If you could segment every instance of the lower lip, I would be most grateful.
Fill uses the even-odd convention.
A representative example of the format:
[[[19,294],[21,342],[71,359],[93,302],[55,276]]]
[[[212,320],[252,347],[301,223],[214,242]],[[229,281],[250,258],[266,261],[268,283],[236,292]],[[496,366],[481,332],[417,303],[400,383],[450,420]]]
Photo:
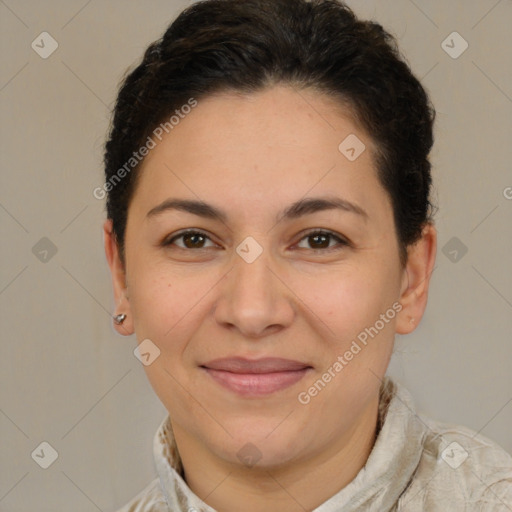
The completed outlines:
[[[214,380],[224,387],[242,396],[264,396],[282,390],[291,386],[300,381],[311,368],[305,368],[300,370],[258,374],[241,374],[207,368],[203,368]]]

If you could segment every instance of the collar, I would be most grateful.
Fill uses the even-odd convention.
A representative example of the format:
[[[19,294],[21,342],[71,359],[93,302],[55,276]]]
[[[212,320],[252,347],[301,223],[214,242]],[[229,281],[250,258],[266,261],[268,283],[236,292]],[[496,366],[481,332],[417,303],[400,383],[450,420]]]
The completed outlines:
[[[408,486],[419,463],[427,428],[416,413],[412,397],[406,389],[388,377],[384,377],[380,390],[377,438],[365,465],[348,485],[317,508],[312,512],[335,512],[341,510],[348,512],[363,510],[370,512],[388,512],[395,506],[400,496]],[[200,512],[217,512],[192,492],[184,480],[182,462],[175,442],[169,414],[160,425],[155,435],[153,447],[156,466],[162,489],[170,510],[177,512],[186,512],[193,510]]]

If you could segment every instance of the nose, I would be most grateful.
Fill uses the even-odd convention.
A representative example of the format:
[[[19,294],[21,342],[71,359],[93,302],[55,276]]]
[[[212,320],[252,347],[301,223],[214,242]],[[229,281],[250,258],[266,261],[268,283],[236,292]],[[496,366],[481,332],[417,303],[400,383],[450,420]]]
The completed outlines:
[[[276,332],[287,327],[292,323],[295,313],[295,309],[293,305],[293,295],[286,283],[286,277],[272,259],[270,251],[265,250],[253,261],[247,260],[235,253],[233,267],[219,284],[220,290],[215,311],[215,317],[217,322],[225,327],[238,330],[241,336],[246,338],[257,339]]]

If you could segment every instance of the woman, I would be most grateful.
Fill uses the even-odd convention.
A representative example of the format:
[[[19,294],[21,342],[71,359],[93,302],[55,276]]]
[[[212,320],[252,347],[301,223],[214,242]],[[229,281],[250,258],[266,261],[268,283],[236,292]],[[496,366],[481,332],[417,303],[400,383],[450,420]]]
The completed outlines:
[[[146,52],[142,63],[126,77],[119,93],[105,155],[108,220],[104,224],[105,246],[116,298],[115,325],[121,334],[138,336],[138,354],[151,384],[170,414],[156,432],[154,450],[159,477],[121,510],[127,511],[386,511],[509,510],[512,506],[512,458],[497,445],[465,428],[445,425],[416,414],[411,396],[402,386],[385,376],[396,334],[413,332],[424,314],[436,250],[436,235],[429,196],[431,183],[429,159],[434,111],[424,90],[400,56],[392,37],[377,24],[358,20],[347,6],[333,0],[207,0],[188,7]]]

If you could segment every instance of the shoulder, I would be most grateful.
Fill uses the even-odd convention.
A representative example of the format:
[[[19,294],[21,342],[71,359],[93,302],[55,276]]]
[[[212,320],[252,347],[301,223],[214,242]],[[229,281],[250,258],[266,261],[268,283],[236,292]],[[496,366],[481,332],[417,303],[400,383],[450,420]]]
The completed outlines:
[[[159,479],[157,478],[148,485],[128,503],[116,512],[169,512],[169,508],[162,492]]]
[[[425,425],[425,436],[423,442],[423,449],[418,466],[409,486],[401,498],[402,510],[417,510],[412,507],[407,508],[407,502],[421,504],[420,510],[461,510],[462,505],[466,511],[492,510],[497,511],[509,511],[512,507],[512,457],[496,443],[466,427],[439,422],[421,415],[418,417]]]

